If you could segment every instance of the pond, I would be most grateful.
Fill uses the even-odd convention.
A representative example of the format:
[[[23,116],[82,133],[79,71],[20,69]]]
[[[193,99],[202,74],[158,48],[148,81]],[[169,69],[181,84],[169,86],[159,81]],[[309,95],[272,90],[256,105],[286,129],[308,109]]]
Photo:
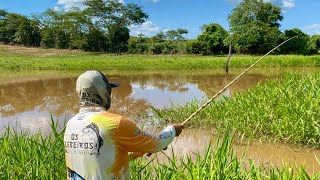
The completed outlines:
[[[9,123],[16,126],[20,129],[31,132],[40,130],[44,132],[49,129],[50,115],[61,121],[68,119],[78,112],[79,108],[79,101],[75,89],[76,78],[83,72],[45,71],[35,71],[33,72],[4,72],[0,74],[0,127]],[[185,71],[177,71],[171,72],[165,71],[151,72],[146,71],[142,72],[116,72],[106,73],[109,81],[119,82],[121,86],[112,90],[112,104],[110,112],[117,113],[130,117],[134,117],[142,114],[151,106],[158,108],[162,108],[174,104],[183,104],[194,99],[203,100],[214,95],[217,92],[237,75],[233,73],[227,75],[222,71],[189,72]],[[229,96],[238,91],[242,91],[255,86],[266,79],[279,77],[280,75],[275,73],[267,74],[258,74],[254,73],[246,75],[224,92],[223,95]]]
[[[62,124],[79,111],[79,103],[75,88],[76,78],[85,71],[27,71],[29,72],[20,71],[18,72],[0,72],[0,128],[3,132],[6,126],[14,127],[22,131],[30,133],[35,133],[39,131],[46,133],[50,132],[50,126],[51,116]],[[183,104],[194,99],[205,100],[214,95],[245,69],[231,69],[228,75],[223,70],[157,71],[105,72],[110,82],[118,82],[122,85],[118,88],[113,89],[112,96],[112,105],[110,111],[116,113],[136,119],[140,115],[148,111],[151,106],[158,108],[168,107],[172,104]],[[268,143],[258,143],[256,142],[251,144],[247,154],[258,162],[270,162],[276,165],[282,165],[282,158],[291,163],[294,161],[300,164],[306,163],[310,165],[309,172],[315,172],[320,171],[320,166],[317,162],[315,156],[320,157],[320,151],[311,149],[301,149],[295,152],[292,147],[288,145],[276,145]],[[235,92],[245,91],[268,79],[280,78],[285,72],[298,73],[312,73],[320,70],[316,68],[293,68],[288,69],[280,68],[256,68],[242,77],[225,91],[221,96],[232,96]],[[208,144],[215,136],[212,135],[213,131],[206,131],[202,136],[203,130],[189,130],[176,140],[174,147],[176,151],[182,154],[193,152],[199,152],[203,150],[203,144]],[[243,151],[245,146],[237,146],[239,151]],[[197,139],[201,135],[201,140]]]

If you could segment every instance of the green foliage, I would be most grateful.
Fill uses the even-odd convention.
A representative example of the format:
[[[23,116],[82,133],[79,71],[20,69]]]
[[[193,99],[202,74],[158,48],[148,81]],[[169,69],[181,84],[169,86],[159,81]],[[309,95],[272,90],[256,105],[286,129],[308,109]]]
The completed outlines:
[[[154,36],[152,38],[152,42],[162,42],[166,40],[167,38],[167,34],[162,31],[160,32]]]
[[[151,45],[149,49],[152,54],[159,54],[163,53],[163,51],[165,47],[163,43],[155,43]]]
[[[309,54],[320,54],[320,34],[312,36],[308,42],[308,50]]]
[[[14,43],[26,45],[31,46],[38,46],[40,43],[40,30],[36,21],[32,20],[29,19],[24,16],[17,14],[13,13],[9,13],[3,10],[0,10],[0,41],[6,43]]]
[[[237,51],[242,53],[259,54],[265,53],[274,47],[277,42],[277,38],[280,34],[279,27],[279,23],[283,18],[281,14],[281,9],[275,6],[268,2],[264,2],[263,0],[245,0],[235,8],[234,8],[231,15],[229,15],[230,29],[231,33],[230,40],[235,47]]]
[[[66,12],[60,12],[52,10],[48,10],[42,14],[40,21],[44,27],[42,31],[42,37],[41,47],[48,47],[76,49],[82,49],[84,50],[88,48],[88,39],[89,35],[93,35],[88,30],[93,28],[93,24],[85,15],[81,10],[77,9],[73,9],[72,11]],[[98,37],[101,34],[97,34]]]
[[[124,4],[117,0],[107,0],[103,1],[99,0],[86,0],[84,4],[88,7],[85,10],[85,14],[91,17],[96,23],[96,24],[100,29],[107,28],[111,27],[113,25],[117,25],[126,27],[132,24],[140,24],[144,22],[148,17],[148,15],[144,12],[143,12],[142,8],[138,6],[135,4],[130,3],[128,4]]]
[[[181,35],[189,33],[188,32],[186,29],[182,29],[180,28],[176,30],[170,30],[166,32],[166,36],[169,40],[173,41],[177,40],[178,41],[185,40],[185,38]]]
[[[201,43],[197,40],[189,40],[188,42],[187,40],[186,49],[189,54],[201,54],[202,52],[202,43]]]
[[[197,41],[193,42],[196,44],[189,46],[190,50],[190,52],[197,52],[199,48],[200,49],[200,53],[205,55],[212,54],[223,54],[227,52],[228,51],[227,46],[223,45],[225,40],[228,36],[228,32],[219,25],[220,24],[212,23],[214,24],[205,25],[203,28],[203,33],[197,37]],[[200,46],[198,47],[195,46]]]
[[[97,28],[93,27],[89,30],[89,32],[87,36],[87,41],[88,43],[86,48],[85,49],[89,51],[96,52],[101,52],[105,51],[110,48],[109,47],[110,45],[108,40],[107,37],[103,31]]]
[[[126,52],[128,49],[128,41],[130,37],[128,28],[120,25],[113,25],[108,28],[108,33],[110,48],[110,52]]]
[[[148,39],[146,38],[142,35],[139,37],[130,37],[128,41],[128,52],[131,53],[138,54],[142,54],[147,53],[149,48],[147,42]]]
[[[290,30],[286,30],[283,34],[283,36],[281,39],[282,41],[290,38],[295,36],[299,36],[297,38],[293,39],[285,44],[279,48],[279,51],[284,54],[307,54],[308,52],[308,42],[310,39],[310,37],[306,34],[304,33],[300,30],[296,28]]]
[[[129,41],[128,48],[129,53],[150,54],[183,54],[187,52],[186,47],[186,41],[182,34],[187,34],[188,32],[187,30],[183,29],[179,29],[175,30],[170,30],[166,32],[161,31],[161,32],[150,38],[145,37],[141,34],[140,37],[130,37]]]

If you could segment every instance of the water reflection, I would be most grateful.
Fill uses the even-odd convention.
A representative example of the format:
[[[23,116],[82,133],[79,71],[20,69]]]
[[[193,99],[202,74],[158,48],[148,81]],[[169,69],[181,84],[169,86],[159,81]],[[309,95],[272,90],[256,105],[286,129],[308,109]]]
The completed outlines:
[[[75,89],[76,77],[83,72],[78,73],[65,75],[61,77],[54,75],[33,76],[33,74],[15,77],[6,82],[5,76],[0,76],[3,81],[0,82],[0,127],[8,123],[15,124],[16,120],[20,124],[25,122],[36,124],[33,126],[28,125],[28,128],[24,128],[25,126],[21,124],[21,128],[29,131],[33,128],[39,128],[45,131],[49,128],[48,123],[44,123],[43,119],[47,119],[46,122],[50,122],[50,114],[54,115],[55,118],[60,117],[59,119],[68,119],[79,111],[79,102]],[[202,100],[213,95],[217,92],[236,76],[234,75],[212,74],[191,74],[185,73],[181,74],[177,73],[162,73],[108,75],[110,81],[120,82],[121,86],[112,90],[112,107],[109,111],[131,117],[135,115],[139,115],[145,112],[149,106],[160,108],[174,104],[183,104],[194,99]],[[224,95],[230,96],[233,92],[245,90],[256,85],[260,82],[268,78],[274,78],[274,76],[270,76],[255,74],[246,75],[224,92]],[[13,122],[9,121],[19,115]],[[44,124],[47,124],[46,128]]]

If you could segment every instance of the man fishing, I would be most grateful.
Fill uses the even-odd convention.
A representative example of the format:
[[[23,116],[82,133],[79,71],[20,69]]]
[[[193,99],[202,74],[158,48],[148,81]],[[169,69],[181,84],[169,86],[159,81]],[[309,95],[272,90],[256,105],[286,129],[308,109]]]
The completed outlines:
[[[129,168],[129,161],[141,156],[146,153],[154,153],[163,150],[173,141],[174,137],[179,136],[184,126],[176,124],[167,127],[161,132],[155,135],[146,133],[137,127],[132,121],[125,117],[107,112],[111,104],[111,89],[120,85],[115,83],[109,83],[106,77],[99,71],[87,71],[78,77],[76,85],[76,90],[80,99],[80,112],[68,121],[64,137],[64,141],[67,170],[67,178],[72,180],[81,179],[89,180],[112,179],[130,179]]]

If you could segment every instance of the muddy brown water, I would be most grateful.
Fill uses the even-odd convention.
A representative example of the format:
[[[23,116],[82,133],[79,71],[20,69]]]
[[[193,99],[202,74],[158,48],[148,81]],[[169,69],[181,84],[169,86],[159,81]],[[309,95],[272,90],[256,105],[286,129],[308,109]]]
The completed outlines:
[[[0,72],[0,129],[6,126],[14,127],[25,132],[34,133],[40,131],[44,133],[50,132],[50,114],[61,124],[79,111],[78,103],[79,104],[75,88],[76,79],[83,71],[79,72],[53,71],[32,71],[30,72]],[[106,72],[109,81],[119,82],[121,86],[113,90],[112,95],[112,107],[109,111],[134,118],[148,110],[150,106],[161,108],[169,106],[172,104],[183,104],[194,99],[204,100],[212,96],[240,73],[244,69],[235,69],[231,74],[226,74],[222,71],[203,71],[199,72],[189,71],[162,71],[120,72]],[[316,157],[320,158],[320,151],[313,149],[297,147],[285,144],[263,143],[252,141],[248,147],[247,156],[259,163],[277,165],[281,166],[283,161],[290,164],[304,164],[309,165],[307,170],[311,173],[320,172],[320,164],[317,162]],[[241,91],[245,91],[268,79],[280,78],[283,73],[287,71],[299,73],[307,73],[319,71],[319,69],[302,68],[294,69],[273,69],[256,69],[252,72],[245,75],[223,93],[224,96],[231,96],[235,93]],[[215,141],[215,137],[214,131],[202,130],[186,130],[173,144],[173,148],[178,154],[183,155],[194,152],[202,152],[211,141]],[[234,146],[235,150],[239,155],[247,146],[241,143]]]
[[[245,152],[245,161],[246,163],[249,159],[254,160],[255,164],[261,166],[265,167],[269,167],[273,166],[281,167],[285,165],[289,167],[299,168],[303,165],[309,174],[315,174],[320,172],[320,163],[316,160],[320,158],[320,150],[310,148],[295,146],[297,145],[278,143],[261,142],[258,140],[242,140],[235,138],[233,146],[234,153],[240,158],[241,158]],[[215,130],[201,129],[185,129],[181,135],[173,141],[173,143],[169,146],[167,150],[163,151],[167,156],[172,157],[172,148],[175,155],[179,159],[180,159],[186,156],[191,156],[193,158],[195,157],[194,153],[199,154],[205,152],[210,145],[215,149],[215,144],[217,140],[217,134]],[[164,163],[168,161],[167,157],[161,153],[158,153],[157,156],[159,158],[160,162]],[[156,156],[154,154],[146,159],[151,160]]]

